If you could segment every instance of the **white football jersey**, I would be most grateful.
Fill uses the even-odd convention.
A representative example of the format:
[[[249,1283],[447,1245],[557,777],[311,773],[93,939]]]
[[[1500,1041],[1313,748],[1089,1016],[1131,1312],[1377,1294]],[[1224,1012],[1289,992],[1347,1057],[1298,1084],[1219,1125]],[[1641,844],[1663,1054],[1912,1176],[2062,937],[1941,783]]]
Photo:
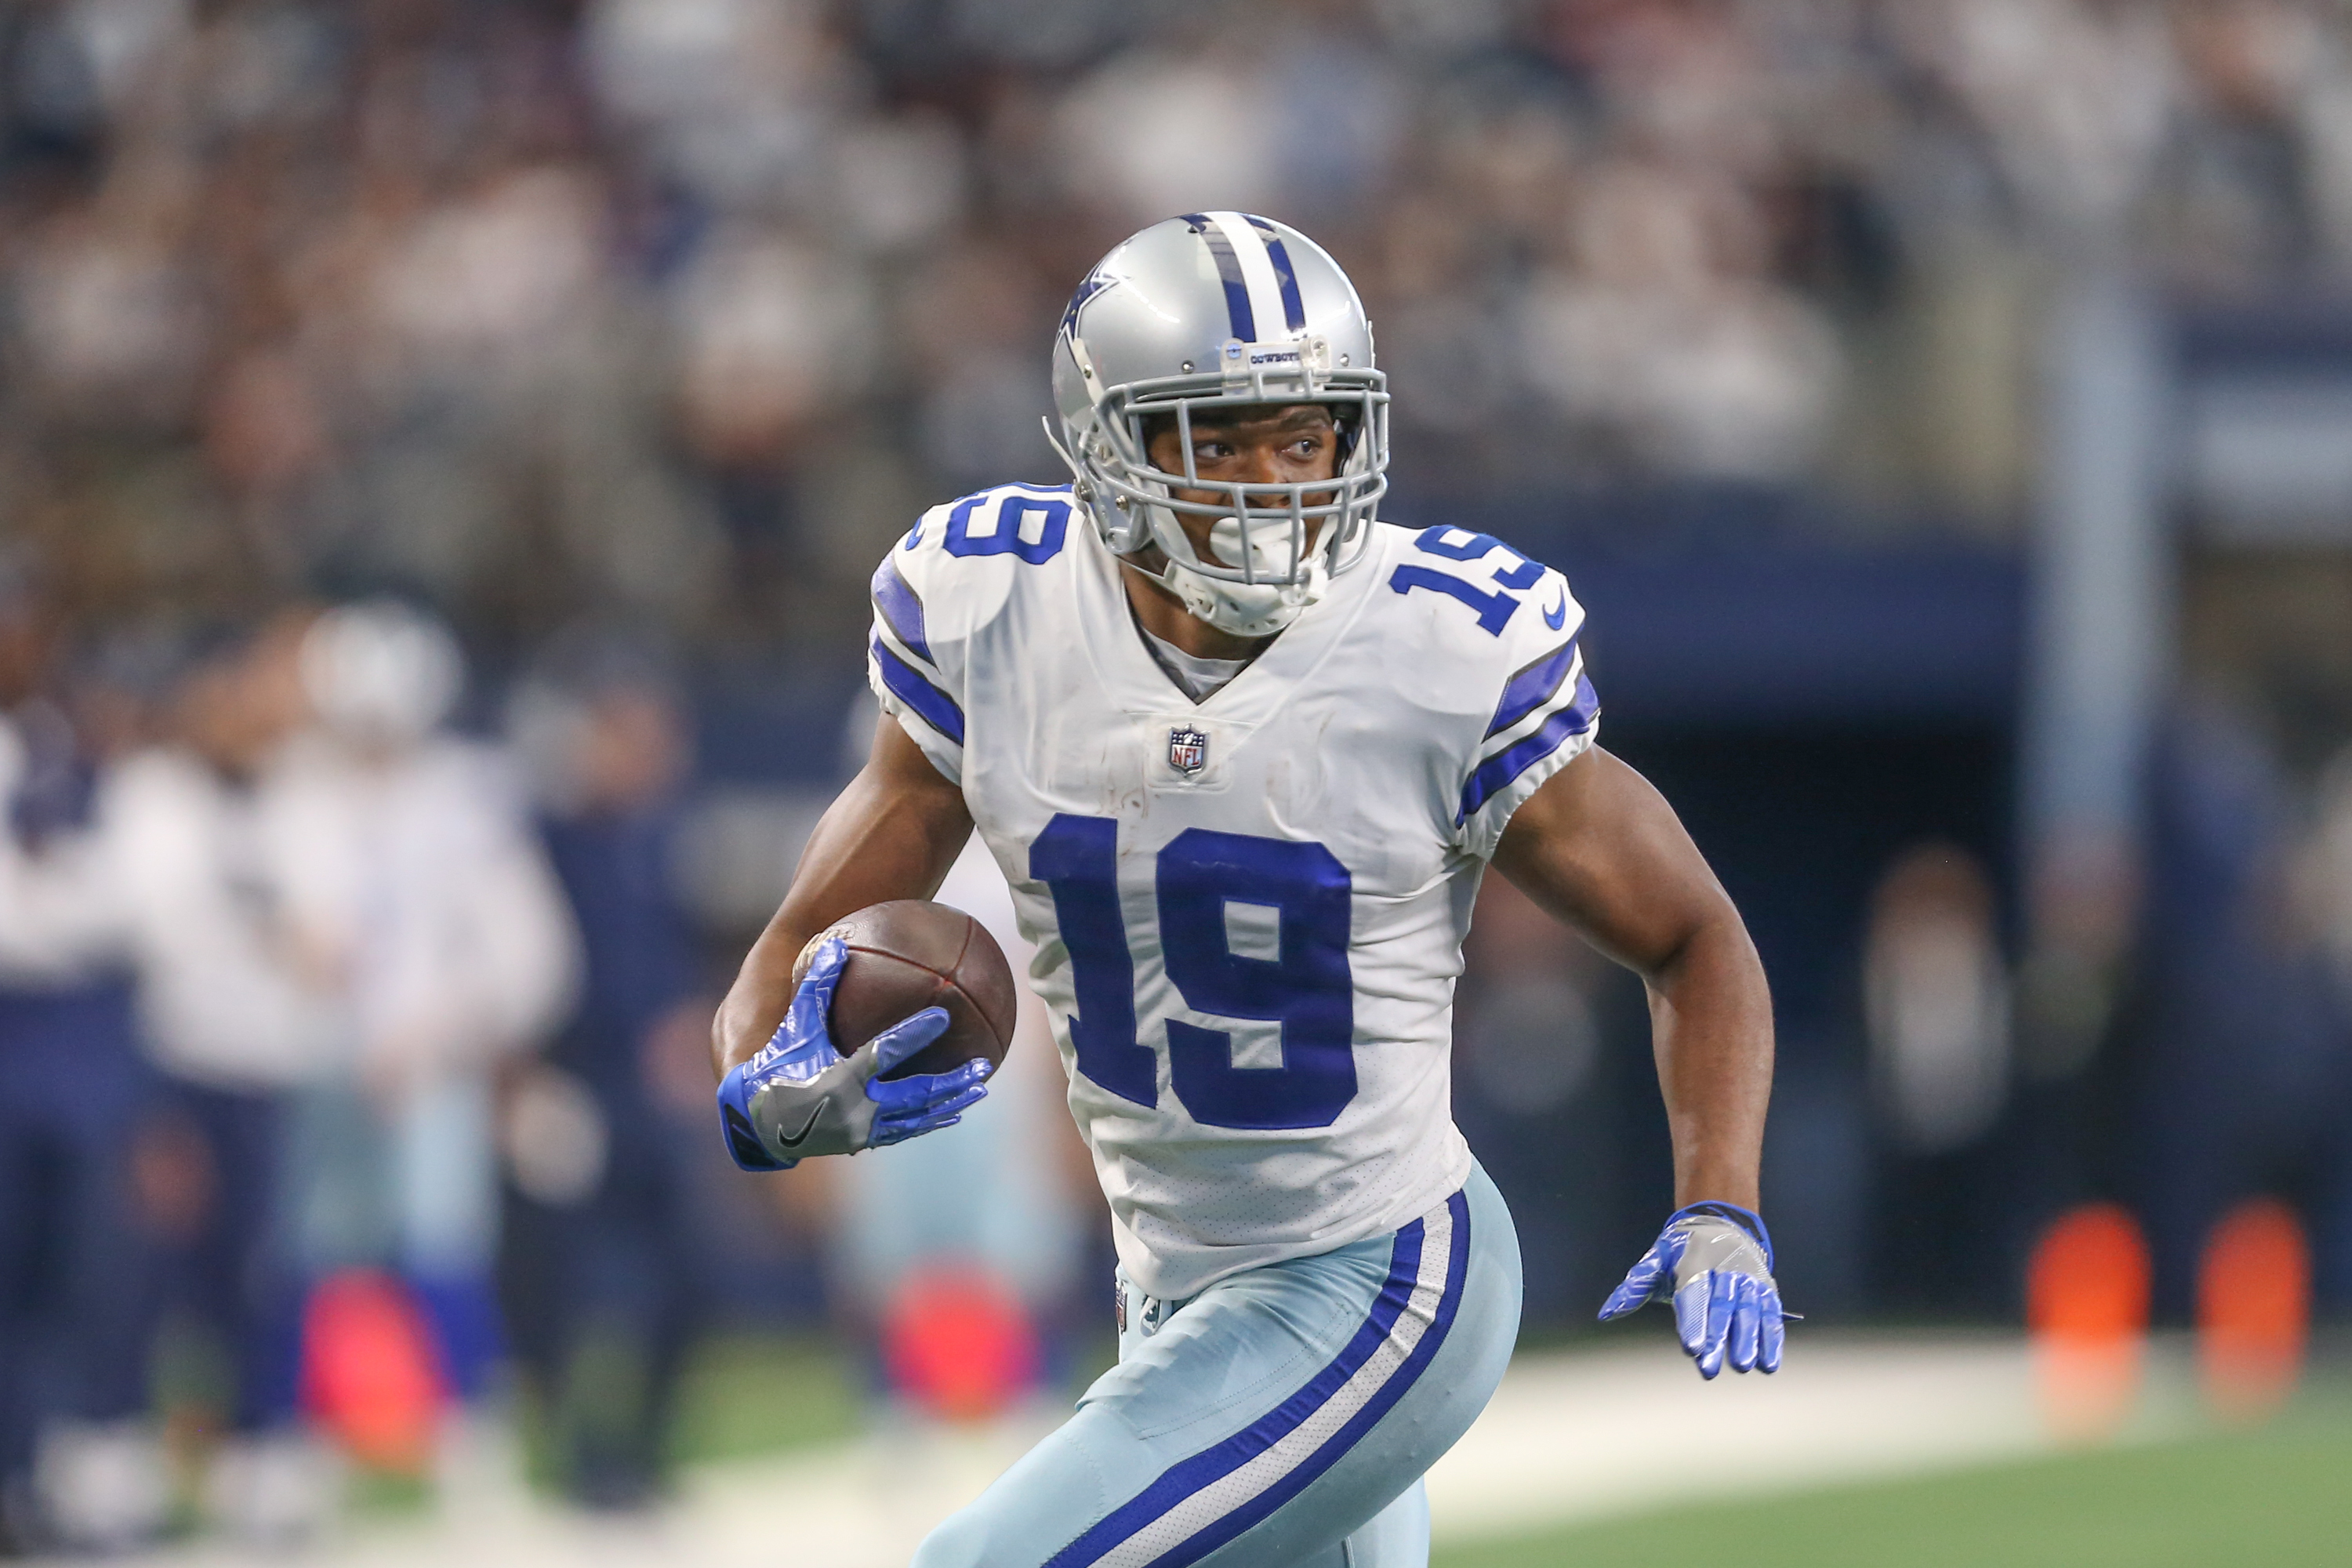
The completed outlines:
[[[1472,1161],[1450,1114],[1451,1005],[1479,877],[1512,810],[1593,741],[1598,709],[1577,642],[1583,616],[1561,577],[1483,534],[1377,525],[1365,555],[1232,682],[1194,704],[1159,666],[1133,619],[1118,565],[1065,487],[1009,485],[929,511],[876,573],[869,675],[885,707],[964,795],[983,840],[1010,883],[1070,1082],[1069,1105],[1093,1152],[1126,1270],[1146,1294],[1181,1300],[1235,1270],[1335,1248],[1409,1223],[1462,1185]]]

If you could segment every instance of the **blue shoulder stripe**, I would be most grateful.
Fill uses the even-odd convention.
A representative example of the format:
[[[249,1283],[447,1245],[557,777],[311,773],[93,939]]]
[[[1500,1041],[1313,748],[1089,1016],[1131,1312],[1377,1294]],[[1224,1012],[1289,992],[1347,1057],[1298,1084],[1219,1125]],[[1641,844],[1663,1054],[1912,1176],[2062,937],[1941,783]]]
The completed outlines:
[[[1553,753],[1570,737],[1589,731],[1599,712],[1598,698],[1588,679],[1580,674],[1572,701],[1553,713],[1537,731],[1481,764],[1471,775],[1463,791],[1457,822],[1465,821],[1528,770]]]
[[[1490,737],[1510,728],[1551,700],[1576,662],[1578,638],[1572,636],[1564,646],[1522,668],[1508,679],[1493,720],[1486,734]]]
[[[869,642],[886,687],[908,705],[924,721],[961,747],[965,742],[965,718],[955,701],[893,651],[877,637]]]
[[[893,561],[887,555],[873,575],[870,587],[872,598],[885,624],[904,647],[927,662],[936,662],[927,644],[923,606],[920,599],[896,567]]]

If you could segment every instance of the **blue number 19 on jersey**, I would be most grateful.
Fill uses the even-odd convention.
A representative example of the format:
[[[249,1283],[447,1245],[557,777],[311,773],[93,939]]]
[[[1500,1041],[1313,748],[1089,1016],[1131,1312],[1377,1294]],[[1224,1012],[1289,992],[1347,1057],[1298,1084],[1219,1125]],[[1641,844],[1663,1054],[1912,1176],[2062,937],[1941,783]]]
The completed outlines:
[[[1328,1126],[1354,1096],[1349,875],[1324,845],[1191,828],[1160,850],[1156,866],[1157,914],[1166,972],[1191,1011],[1215,1017],[1280,1024],[1281,1067],[1236,1068],[1229,1032],[1171,1018],[1166,1024],[1171,1088],[1188,1112],[1202,1124],[1238,1129],[1293,1129]],[[1117,822],[1059,813],[1032,845],[1029,872],[1050,889],[1062,937],[1070,953],[1078,1014],[1068,1022],[1078,1069],[1100,1087],[1143,1106],[1157,1103],[1157,1053],[1139,1040],[1134,969],[1117,881]],[[1236,952],[1234,906],[1271,913],[1270,952]]]

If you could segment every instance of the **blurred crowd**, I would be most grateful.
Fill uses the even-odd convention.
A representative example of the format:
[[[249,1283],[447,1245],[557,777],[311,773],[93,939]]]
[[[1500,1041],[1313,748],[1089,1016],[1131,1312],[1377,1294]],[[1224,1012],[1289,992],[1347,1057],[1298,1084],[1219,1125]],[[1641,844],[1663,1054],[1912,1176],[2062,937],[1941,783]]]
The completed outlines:
[[[0,505],[92,615],[238,609],[287,589],[394,585],[431,597],[472,637],[527,644],[587,605],[659,621],[722,651],[840,641],[845,585],[923,503],[1012,475],[1045,479],[1044,346],[1068,286],[1108,245],[1142,222],[1203,205],[1265,208],[1322,237],[1364,288],[1397,388],[1399,475],[1407,494],[1538,495],[1602,481],[1746,486],[1811,481],[1998,530],[2016,515],[2037,311],[2053,273],[2125,258],[2160,285],[2208,295],[2326,283],[2352,267],[2352,21],[2330,0],[1328,0],[1123,6],[1098,0],[16,0],[0,18]]]
[[[618,649],[557,646],[516,696],[525,753],[456,737],[445,724],[465,680],[456,641],[436,619],[392,600],[288,608],[256,623],[206,625],[150,647],[136,681],[62,668],[55,616],[19,584],[0,607],[0,791],[10,804],[0,868],[0,1545],[124,1546],[161,1530],[193,1484],[207,1515],[253,1539],[297,1538],[333,1508],[336,1467],[317,1432],[390,1469],[436,1468],[451,1485],[512,1468],[503,1418],[482,1419],[511,1346],[560,1411],[583,1327],[619,1312],[658,1356],[692,1274],[659,1266],[678,1226],[667,1100],[707,1111],[700,960],[661,870],[661,834],[685,752],[659,668]],[[652,1483],[652,1444],[625,1421],[618,1436],[562,1457],[589,1495]],[[500,1310],[500,1231],[510,1260],[537,1237],[543,1254]],[[173,1407],[197,1425],[176,1452],[154,1417]]]
[[[287,603],[264,618],[202,623],[79,659],[65,620],[32,582],[0,582],[0,1549],[120,1550],[196,1524],[263,1546],[298,1543],[338,1517],[352,1468],[424,1483],[446,1509],[511,1500],[530,1473],[588,1508],[642,1508],[664,1494],[688,1358],[746,1289],[755,1321],[832,1315],[847,1358],[910,1415],[996,1415],[1065,1377],[1093,1197],[1040,1006],[1024,1000],[1020,1052],[975,1126],[896,1157],[763,1182],[731,1171],[715,1134],[709,1038],[716,975],[744,939],[698,920],[680,867],[694,742],[673,661],[643,633],[584,623],[546,641],[503,692],[496,721],[462,733],[450,722],[473,679],[442,620],[400,599]],[[1003,880],[976,846],[941,891],[1025,956]],[[779,1254],[791,1279],[757,1277]],[[793,845],[761,846],[779,871]]]

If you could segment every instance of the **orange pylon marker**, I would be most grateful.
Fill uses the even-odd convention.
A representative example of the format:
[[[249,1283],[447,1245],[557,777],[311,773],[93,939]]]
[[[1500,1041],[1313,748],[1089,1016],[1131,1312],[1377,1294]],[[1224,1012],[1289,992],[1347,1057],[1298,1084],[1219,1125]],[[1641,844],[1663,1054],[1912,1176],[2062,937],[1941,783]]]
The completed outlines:
[[[429,1465],[437,1423],[450,1394],[426,1321],[410,1293],[399,1281],[375,1270],[352,1269],[337,1272],[314,1288],[305,1310],[301,1373],[302,1401],[310,1415],[362,1465],[394,1473],[421,1475]]]
[[[971,1267],[941,1265],[920,1268],[907,1279],[886,1309],[882,1328],[883,1358],[894,1387],[935,1415],[954,1422],[981,1422],[1004,1412],[1035,1386],[1043,1364],[1034,1323],[1015,1295],[992,1273]]]
[[[2070,1441],[2095,1442],[2114,1436],[2130,1413],[2143,1372],[2151,1288],[2151,1269],[2147,1244],[2129,1213],[2115,1204],[2081,1205],[2053,1221],[2035,1248],[2027,1275],[2028,1322],[2035,1342],[2037,1368],[2046,1413],[2058,1435]]]
[[[2210,1405],[2222,1419],[2240,1424],[2254,1424],[2273,1415],[2292,1394],[2302,1368],[2310,1319],[2311,1265],[2305,1230],[2293,1211],[2274,1198],[2243,1202],[2222,1218],[2209,1237],[2200,1264],[2198,1300],[2199,1350],[2203,1388]]]

